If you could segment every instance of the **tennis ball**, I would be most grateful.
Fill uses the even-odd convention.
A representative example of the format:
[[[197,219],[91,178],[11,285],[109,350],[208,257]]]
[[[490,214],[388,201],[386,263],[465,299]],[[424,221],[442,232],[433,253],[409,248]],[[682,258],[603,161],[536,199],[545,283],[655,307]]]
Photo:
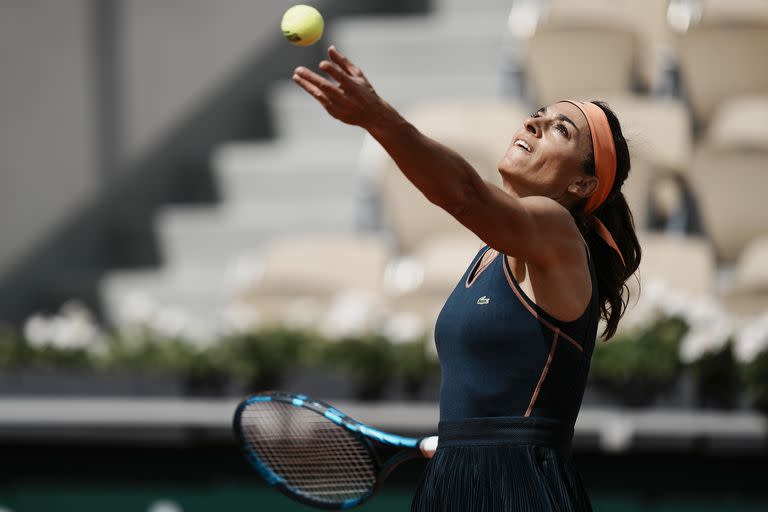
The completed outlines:
[[[295,5],[287,10],[282,17],[281,28],[284,36],[293,44],[297,46],[308,46],[313,44],[322,37],[324,26],[324,21],[319,11],[311,6],[305,5]]]

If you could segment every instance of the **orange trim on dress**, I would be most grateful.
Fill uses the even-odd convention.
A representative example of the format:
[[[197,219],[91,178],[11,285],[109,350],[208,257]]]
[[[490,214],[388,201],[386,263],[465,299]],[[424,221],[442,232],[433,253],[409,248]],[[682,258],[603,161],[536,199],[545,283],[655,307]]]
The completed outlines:
[[[489,247],[480,257],[477,263],[474,264],[472,270],[468,275],[465,283],[465,287],[468,288],[472,286],[479,276],[496,258],[499,254],[499,252]],[[484,261],[489,253],[493,253],[493,256],[488,261]]]
[[[554,331],[554,335],[548,355],[547,360],[531,398],[529,405],[524,415],[526,417],[530,416],[535,403],[538,397],[541,388],[547,375],[553,359],[560,333],[562,332],[557,327]]]
[[[578,349],[583,352],[583,347],[575,340],[550,322],[540,316],[538,313],[521,294],[510,275],[510,270],[508,270],[508,263],[505,256],[502,267],[503,267],[505,276],[509,285],[523,305],[534,317],[547,327],[554,331],[556,331],[564,338]]]

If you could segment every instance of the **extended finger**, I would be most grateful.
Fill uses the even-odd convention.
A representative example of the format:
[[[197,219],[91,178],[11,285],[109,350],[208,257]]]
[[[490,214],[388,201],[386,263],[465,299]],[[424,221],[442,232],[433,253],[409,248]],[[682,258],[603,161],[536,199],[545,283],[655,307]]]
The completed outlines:
[[[355,65],[343,54],[336,49],[335,46],[331,46],[328,51],[328,55],[332,61],[338,65],[346,72],[350,75],[355,76],[362,76],[361,70]]]
[[[320,69],[328,74],[343,86],[346,86],[344,90],[353,90],[356,85],[357,85],[350,75],[346,73],[343,69],[336,64],[327,60],[323,60],[319,65]]]
[[[296,69],[295,74],[308,82],[323,93],[324,96],[329,99],[336,99],[336,100],[344,98],[344,93],[339,87],[333,84],[325,78],[304,67],[300,67]]]
[[[298,74],[294,73],[293,77],[292,77],[294,81],[311,95],[319,102],[326,108],[330,103],[330,101],[324,93],[316,86],[309,81]]]

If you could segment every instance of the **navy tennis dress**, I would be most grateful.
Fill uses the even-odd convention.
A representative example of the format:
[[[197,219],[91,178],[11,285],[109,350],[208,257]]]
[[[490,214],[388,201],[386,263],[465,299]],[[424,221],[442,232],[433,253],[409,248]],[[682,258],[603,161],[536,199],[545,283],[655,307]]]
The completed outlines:
[[[412,511],[499,512],[526,511],[549,512],[591,511],[591,503],[571,458],[573,428],[580,408],[598,327],[599,307],[596,276],[592,261],[588,254],[593,296],[581,317],[571,322],[559,321],[537,306],[523,291],[517,282],[505,256],[486,246],[480,250],[442,308],[436,324],[435,337],[441,368],[439,440],[437,451],[423,473],[412,503]]]

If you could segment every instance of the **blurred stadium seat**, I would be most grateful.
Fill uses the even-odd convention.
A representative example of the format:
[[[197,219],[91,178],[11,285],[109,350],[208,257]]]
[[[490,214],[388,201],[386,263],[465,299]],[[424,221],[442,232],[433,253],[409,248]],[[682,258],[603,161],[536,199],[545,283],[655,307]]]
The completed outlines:
[[[546,22],[565,24],[588,24],[619,28],[631,31],[635,35],[637,59],[636,69],[639,88],[646,91],[654,90],[660,87],[669,54],[670,36],[667,23],[668,0],[645,0],[641,2],[634,0],[582,0],[577,2],[572,0],[550,0],[544,15]]]
[[[732,14],[728,16],[707,15],[706,8],[700,22],[678,36],[676,44],[683,87],[697,122],[706,127],[719,108],[728,100],[744,95],[763,94],[768,90],[768,68],[765,64],[765,50],[768,46],[768,21],[747,13],[745,18]]]
[[[768,116],[768,93],[760,95],[741,96],[725,101],[715,114],[710,124],[706,139],[706,144],[711,147],[716,147],[720,149],[739,149],[746,150],[757,149],[768,151],[768,123],[764,123]]]
[[[696,153],[691,174],[691,183],[697,198],[707,233],[716,248],[718,256],[727,262],[733,262],[749,241],[758,236],[768,233],[768,211],[765,206],[764,192],[768,187],[768,152],[758,151],[754,152],[719,150],[702,146]]]
[[[693,151],[690,120],[684,103],[674,98],[661,98],[633,95],[622,95],[603,98],[616,113],[621,123],[623,132],[629,144],[632,157],[641,159],[649,163],[656,172],[671,172],[685,174],[690,167]]]
[[[522,122],[527,116],[526,110],[518,103],[488,98],[475,100],[433,102],[425,103],[405,113],[406,117],[421,131],[458,152],[486,179],[498,184],[500,183],[497,166],[508,147],[513,133],[522,126]],[[423,196],[397,169],[396,164],[387,156],[378,161],[379,170],[374,173],[380,180],[378,184],[385,216],[401,249],[407,252],[412,251],[432,236],[448,233],[464,232],[465,228],[436,206],[428,202]]]
[[[414,313],[420,316],[428,326],[432,326],[440,309],[446,298],[457,284],[479,249],[483,246],[483,242],[467,230],[450,233],[432,235],[403,259],[393,262],[387,273],[387,306],[390,312]],[[411,274],[410,278],[402,274],[407,272]]]
[[[735,268],[733,281],[723,296],[724,303],[728,309],[736,313],[746,315],[753,315],[762,313],[768,310],[768,254],[768,235],[764,235],[751,240],[740,254]]]
[[[538,104],[546,104],[565,98],[590,98],[628,93],[632,90],[638,52],[638,46],[631,30],[617,26],[592,25],[554,22],[540,25],[528,41],[525,52],[525,67],[531,97]]]
[[[714,292],[716,262],[711,244],[705,239],[701,237],[647,233],[639,233],[642,250],[642,258],[639,270],[641,284],[655,278],[661,279],[674,289],[686,292],[695,296],[707,295]],[[633,279],[627,283],[635,284]]]
[[[253,286],[242,291],[238,299],[252,305],[265,322],[305,323],[309,325],[323,315],[336,295],[349,292],[370,298],[380,297],[385,267],[390,257],[390,247],[379,237],[370,235],[314,234],[301,236],[284,236],[275,238],[266,243],[260,255],[261,276]],[[299,319],[287,317],[306,314],[307,318]]]

